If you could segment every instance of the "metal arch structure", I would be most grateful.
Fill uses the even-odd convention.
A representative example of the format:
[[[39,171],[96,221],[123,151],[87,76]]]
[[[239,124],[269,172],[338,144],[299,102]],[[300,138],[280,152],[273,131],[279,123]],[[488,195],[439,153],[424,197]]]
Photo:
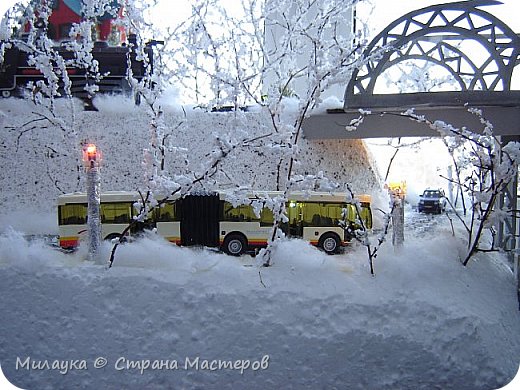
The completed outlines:
[[[520,78],[520,45],[520,37],[502,21],[480,7],[502,4],[496,0],[471,0],[430,6],[410,12],[391,23],[373,39],[363,54],[363,66],[354,71],[347,85],[344,97],[344,107],[324,114],[313,115],[304,122],[304,134],[309,139],[328,139],[421,136],[438,136],[436,132],[424,126],[396,116],[373,116],[366,118],[356,132],[345,132],[345,125],[359,116],[359,109],[399,113],[413,107],[417,114],[423,115],[432,120],[442,120],[455,126],[465,126],[472,129],[480,129],[479,119],[467,112],[467,106],[481,109],[494,126],[495,134],[503,136],[520,136],[520,91],[510,89],[515,67]],[[424,61],[440,67],[446,71],[457,86],[457,90],[432,92],[418,92],[391,94],[376,94],[376,83],[384,72],[404,61]],[[478,45],[479,49],[468,52],[462,47],[457,46],[456,42],[471,42]],[[486,52],[486,58],[481,57]]]
[[[348,132],[344,128],[359,116],[359,109],[398,114],[412,107],[418,115],[423,115],[431,120],[441,120],[458,127],[465,126],[476,131],[482,128],[478,118],[468,112],[468,106],[481,109],[485,117],[493,123],[495,135],[501,136],[503,141],[520,140],[520,91],[511,89],[511,83],[516,66],[520,65],[520,37],[500,20],[479,7],[502,4],[496,0],[472,0],[430,6],[408,13],[390,24],[370,43],[363,55],[363,66],[354,72],[345,91],[343,109],[330,110],[325,114],[312,115],[304,123],[304,136],[309,139],[329,139],[418,136],[440,136],[427,126],[398,115],[367,115],[356,131]],[[459,88],[452,91],[376,94],[376,81],[385,71],[402,62],[423,60],[446,69]],[[498,237],[500,247],[513,251],[519,246],[519,218],[512,216],[501,223]],[[519,209],[518,178],[508,185],[498,202],[500,207],[506,205],[513,209]],[[466,52],[452,42],[475,41],[489,56],[481,62],[471,53]],[[517,255],[511,255],[518,283],[518,297],[520,303],[520,262]]]
[[[433,63],[448,70],[452,77],[463,90],[473,89],[477,85],[484,87],[486,90],[486,83],[479,68],[475,64],[465,53],[458,48],[444,41],[435,42],[431,48],[423,47],[432,41],[419,39],[404,50],[399,50],[393,51],[392,56],[384,63],[380,70],[381,74],[387,69],[397,65],[401,62],[408,60],[423,60],[428,56],[428,61]],[[480,72],[480,77],[473,77],[468,88],[467,81],[469,74],[460,72],[463,65],[470,67],[474,76]],[[362,84],[361,80],[356,80],[360,87]],[[373,91],[374,85],[372,80],[370,87]],[[353,99],[349,95],[349,101]],[[414,54],[414,50],[419,51]],[[364,93],[368,93],[365,89]]]
[[[494,91],[510,91],[512,74],[520,53],[520,38],[504,23],[493,15],[477,7],[501,4],[500,0],[476,0],[453,3],[440,4],[413,11],[391,23],[369,44],[364,54],[365,64],[355,71],[346,89],[345,100],[346,108],[356,106],[356,98],[368,95],[373,96],[375,84],[378,78],[384,71],[398,62],[408,59],[422,59],[433,62],[448,70],[458,84],[462,92],[471,90]],[[448,44],[446,40],[469,41],[477,42],[490,56],[479,65],[477,61],[472,59],[470,53],[465,53],[453,45]],[[463,70],[465,63],[467,70]]]

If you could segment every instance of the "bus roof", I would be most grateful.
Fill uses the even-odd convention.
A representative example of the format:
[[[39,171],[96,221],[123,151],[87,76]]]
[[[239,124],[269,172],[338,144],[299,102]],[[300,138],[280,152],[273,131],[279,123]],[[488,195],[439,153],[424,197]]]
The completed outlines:
[[[100,193],[101,202],[134,202],[140,199],[139,195],[137,191],[109,191]],[[60,195],[58,198],[58,205],[61,205],[73,203],[87,203],[87,194],[83,192],[77,192]]]
[[[332,193],[324,192],[310,192],[296,191],[290,193],[288,197],[289,201],[325,202],[334,202],[341,203],[345,202],[347,198],[347,194],[343,192],[336,192]],[[120,202],[135,202],[141,198],[137,191],[108,191],[100,193],[101,203]],[[87,195],[83,192],[76,192],[58,196],[58,205],[81,203],[87,203]],[[279,191],[255,191],[246,194],[248,198],[253,199],[257,197],[261,199],[269,197],[283,196],[283,192]],[[220,191],[218,193],[220,200],[227,200],[231,197],[233,197],[232,192]],[[371,200],[369,195],[360,195],[355,197],[362,202],[370,203]],[[158,196],[157,199],[162,199],[164,196]],[[173,198],[177,199],[178,197]]]
[[[123,202],[135,202],[141,199],[141,195],[136,191],[108,191],[100,193],[101,203]],[[73,203],[87,203],[87,197],[86,193],[82,192],[76,192],[72,193],[64,194],[58,196],[58,205],[61,205]],[[159,200],[164,198],[166,196],[159,195],[155,198]],[[177,199],[178,197],[177,195],[171,199]]]
[[[345,203],[347,198],[347,193],[343,192],[316,192],[312,191],[308,192],[302,191],[289,192],[288,199],[290,201],[322,202],[330,202]],[[283,191],[254,191],[246,194],[248,198],[253,199],[256,197],[261,198],[283,196]],[[371,199],[370,195],[362,194],[364,195],[357,195],[354,197],[362,202],[370,203]],[[219,194],[221,200],[227,200],[232,193],[232,192],[221,191]]]

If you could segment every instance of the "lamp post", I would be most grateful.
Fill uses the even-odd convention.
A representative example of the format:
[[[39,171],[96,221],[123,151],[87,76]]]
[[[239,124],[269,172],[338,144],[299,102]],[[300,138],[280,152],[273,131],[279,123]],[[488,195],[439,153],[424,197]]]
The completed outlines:
[[[88,254],[89,260],[99,264],[102,263],[99,253],[101,238],[100,202],[100,181],[99,174],[101,159],[101,153],[94,144],[86,144],[83,148],[83,162],[85,167],[87,178],[87,221],[88,239],[89,243],[88,248]]]

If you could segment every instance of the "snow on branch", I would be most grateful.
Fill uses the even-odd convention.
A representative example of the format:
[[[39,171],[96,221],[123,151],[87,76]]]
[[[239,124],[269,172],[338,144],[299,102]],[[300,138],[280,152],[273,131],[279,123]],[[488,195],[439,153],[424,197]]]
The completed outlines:
[[[362,56],[362,47],[352,35],[353,7],[358,1],[327,0],[318,2],[303,0],[280,0],[274,1],[242,0],[232,13],[219,2],[212,0],[202,0],[193,4],[191,16],[170,31],[170,46],[175,53],[173,62],[165,66],[178,70],[174,76],[177,82],[193,92],[197,103],[211,109],[229,106],[236,112],[243,106],[253,106],[267,114],[270,119],[272,130],[263,140],[265,153],[278,159],[276,181],[271,187],[284,193],[279,200],[281,205],[286,201],[288,193],[294,188],[331,190],[339,186],[323,176],[322,172],[301,175],[295,174],[300,150],[299,143],[304,119],[320,104],[322,93],[334,85],[345,82],[354,70],[370,59]],[[208,159],[209,166],[223,158],[241,143],[228,143],[229,140],[219,139],[214,152]],[[273,242],[280,235],[279,228],[285,216],[284,206],[275,208],[275,222],[271,236]],[[267,254],[264,264],[269,266],[270,260]]]
[[[399,114],[384,112],[375,113],[379,115],[398,115],[426,125],[438,132],[443,139],[455,164],[456,173],[455,178],[445,178],[455,184],[469,200],[470,216],[464,219],[454,207],[457,218],[463,225],[467,234],[467,251],[462,261],[465,266],[477,252],[503,250],[503,248],[498,248],[495,238],[500,223],[514,215],[514,205],[507,204],[500,208],[498,200],[505,190],[510,182],[516,178],[520,161],[520,143],[512,141],[504,144],[493,134],[493,124],[484,117],[482,110],[474,108],[467,108],[469,112],[477,117],[482,127],[480,132],[464,127],[458,128],[441,120],[431,121],[423,115],[417,115],[414,109],[409,109]]]

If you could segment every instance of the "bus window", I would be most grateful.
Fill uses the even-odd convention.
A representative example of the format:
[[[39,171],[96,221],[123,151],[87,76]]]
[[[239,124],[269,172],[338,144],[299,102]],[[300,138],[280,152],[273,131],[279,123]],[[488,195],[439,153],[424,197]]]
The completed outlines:
[[[288,203],[286,209],[286,213],[289,220],[288,224],[289,229],[288,233],[292,236],[297,237],[301,237],[303,234],[302,209],[302,203],[290,200]]]
[[[350,204],[346,204],[344,208],[345,214],[344,216],[346,221],[356,221],[357,219],[357,215],[356,208],[354,205]]]
[[[174,202],[167,202],[157,209],[154,211],[156,212],[155,217],[156,222],[167,222],[178,221],[180,220],[178,214],[177,212],[176,214],[176,203]]]
[[[342,213],[344,205],[339,203],[327,203],[322,205],[322,227],[324,222],[326,226],[338,226],[340,221],[342,220]],[[323,217],[325,219],[323,222]]]
[[[370,206],[369,204],[362,204],[361,210],[360,213],[361,217],[364,222],[365,226],[368,230],[372,228],[372,215],[371,211]]]
[[[302,202],[303,221],[305,226],[337,226],[341,216],[343,205],[336,203],[328,203]]]
[[[59,206],[58,210],[59,216],[59,225],[81,225],[86,223],[87,211],[87,204],[67,204],[65,205]]]
[[[225,201],[223,204],[223,216],[222,220],[230,222],[260,222],[260,226],[272,226],[274,222],[274,218],[273,214],[271,210],[267,208],[263,208],[260,213],[260,217],[257,217],[252,206],[248,204],[249,205],[240,205],[235,207],[230,203]]]
[[[352,224],[355,229],[357,229],[361,227],[358,222],[360,217],[363,222],[365,228],[370,229],[372,228],[372,216],[371,212],[370,205],[366,203],[362,203],[359,212],[360,215],[359,218],[356,210],[356,206],[351,204],[347,204],[345,208],[346,212],[346,220]]]
[[[301,217],[304,223],[304,226],[320,226],[321,221],[319,204],[315,203],[309,203],[305,202],[301,203],[301,207],[302,211]]]
[[[274,216],[272,211],[268,208],[263,208],[260,214],[260,225],[263,226],[272,226],[274,222]]]
[[[132,203],[101,203],[101,219],[102,223],[122,224],[126,224],[130,223]]]
[[[256,221],[260,220],[256,216],[251,205],[240,205],[235,207],[230,203],[225,201],[223,208],[223,221],[238,222],[247,222]]]

